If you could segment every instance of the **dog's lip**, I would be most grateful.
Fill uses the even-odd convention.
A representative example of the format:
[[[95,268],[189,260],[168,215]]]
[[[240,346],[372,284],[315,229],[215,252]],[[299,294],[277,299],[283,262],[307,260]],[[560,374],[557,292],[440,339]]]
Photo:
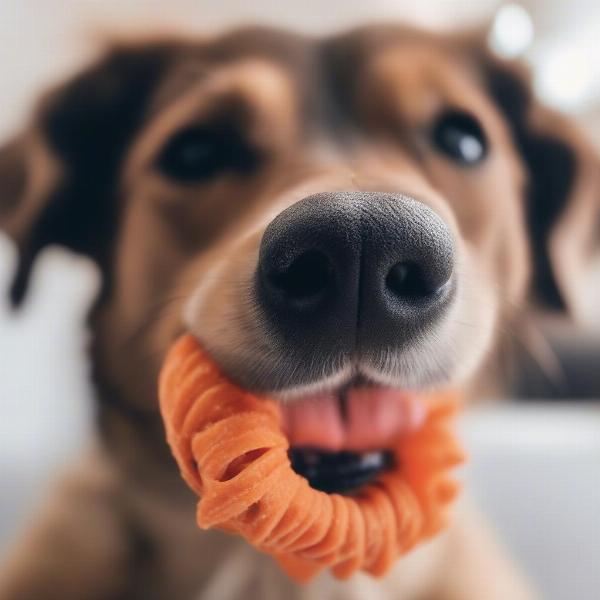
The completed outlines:
[[[416,393],[395,388],[358,383],[333,391],[314,394],[286,402],[281,404],[282,426],[291,447],[310,447],[332,452],[348,451],[363,452],[388,448],[397,437],[419,428],[422,424],[426,415],[425,407]]]

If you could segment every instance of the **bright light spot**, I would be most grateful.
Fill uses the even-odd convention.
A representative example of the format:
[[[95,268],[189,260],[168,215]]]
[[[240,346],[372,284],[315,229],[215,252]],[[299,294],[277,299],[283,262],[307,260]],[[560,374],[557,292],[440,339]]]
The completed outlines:
[[[548,102],[556,106],[566,109],[578,107],[589,94],[596,81],[596,68],[587,48],[571,44],[562,44],[546,55],[546,60],[540,64],[535,83],[536,92]]]
[[[489,43],[492,50],[499,55],[506,58],[514,58],[520,55],[529,47],[533,40],[534,32],[532,20],[528,12],[521,6],[517,4],[506,4],[498,10],[493,23],[489,38]]]
[[[461,153],[467,162],[475,162],[482,156],[483,152],[483,147],[480,141],[476,138],[472,136],[463,136],[459,142]]]

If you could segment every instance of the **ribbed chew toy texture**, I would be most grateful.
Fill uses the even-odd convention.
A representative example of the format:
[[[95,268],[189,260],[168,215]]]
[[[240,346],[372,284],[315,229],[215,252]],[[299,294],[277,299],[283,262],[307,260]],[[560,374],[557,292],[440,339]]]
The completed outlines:
[[[328,566],[337,578],[349,578],[358,568],[376,576],[383,576],[396,558],[440,531],[446,524],[448,506],[457,494],[458,486],[449,476],[450,469],[465,459],[448,426],[459,404],[454,395],[446,394],[427,399],[428,413],[425,425],[418,431],[401,438],[392,449],[397,467],[385,473],[353,495],[328,494],[311,488],[305,479],[293,471],[287,454],[288,442],[280,427],[280,412],[276,402],[255,396],[231,383],[223,376],[192,335],[186,333],[174,345],[166,358],[160,378],[160,405],[170,447],[186,482],[198,494],[197,521],[201,529],[216,528],[240,535],[257,548],[276,557],[291,577],[299,581],[306,581]]]

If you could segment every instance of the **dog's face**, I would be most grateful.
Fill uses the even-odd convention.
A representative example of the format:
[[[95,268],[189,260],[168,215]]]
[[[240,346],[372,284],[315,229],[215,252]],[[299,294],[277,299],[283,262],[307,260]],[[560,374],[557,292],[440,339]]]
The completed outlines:
[[[595,248],[593,224],[597,217],[595,157],[570,126],[535,104],[522,77],[492,59],[473,42],[391,27],[366,29],[322,41],[272,31],[247,30],[204,43],[163,42],[120,49],[44,100],[32,130],[5,148],[0,160],[4,186],[0,218],[21,246],[22,260],[12,295],[17,302],[23,295],[30,266],[40,248],[58,242],[92,255],[100,264],[106,283],[94,316],[100,377],[129,404],[145,408],[155,403],[155,375],[166,346],[183,327],[191,329],[232,378],[245,387],[289,399],[339,394],[351,387],[417,389],[467,383],[490,354],[499,326],[523,305],[529,291],[556,307],[572,303],[577,273]]]

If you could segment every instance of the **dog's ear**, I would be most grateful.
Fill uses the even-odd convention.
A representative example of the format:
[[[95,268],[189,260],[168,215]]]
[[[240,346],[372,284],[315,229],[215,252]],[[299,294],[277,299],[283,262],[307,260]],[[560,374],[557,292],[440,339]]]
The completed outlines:
[[[58,244],[88,255],[105,267],[110,253],[110,241],[114,238],[119,209],[115,183],[119,165],[129,142],[142,119],[145,104],[172,51],[171,47],[165,44],[113,48],[94,64],[63,85],[45,95],[40,102],[29,125],[24,132],[0,148],[0,225],[16,242],[19,255],[18,266],[10,292],[13,304],[18,305],[25,295],[31,268],[38,253],[47,245]]]
[[[516,146],[522,157],[527,177],[526,200],[534,263],[533,290],[537,301],[547,308],[568,310],[574,318],[582,316],[586,282],[592,262],[600,257],[600,163],[597,154],[573,120],[544,106],[535,96],[529,71],[521,64],[499,60],[480,44],[476,53],[477,68],[492,99],[506,117]]]

